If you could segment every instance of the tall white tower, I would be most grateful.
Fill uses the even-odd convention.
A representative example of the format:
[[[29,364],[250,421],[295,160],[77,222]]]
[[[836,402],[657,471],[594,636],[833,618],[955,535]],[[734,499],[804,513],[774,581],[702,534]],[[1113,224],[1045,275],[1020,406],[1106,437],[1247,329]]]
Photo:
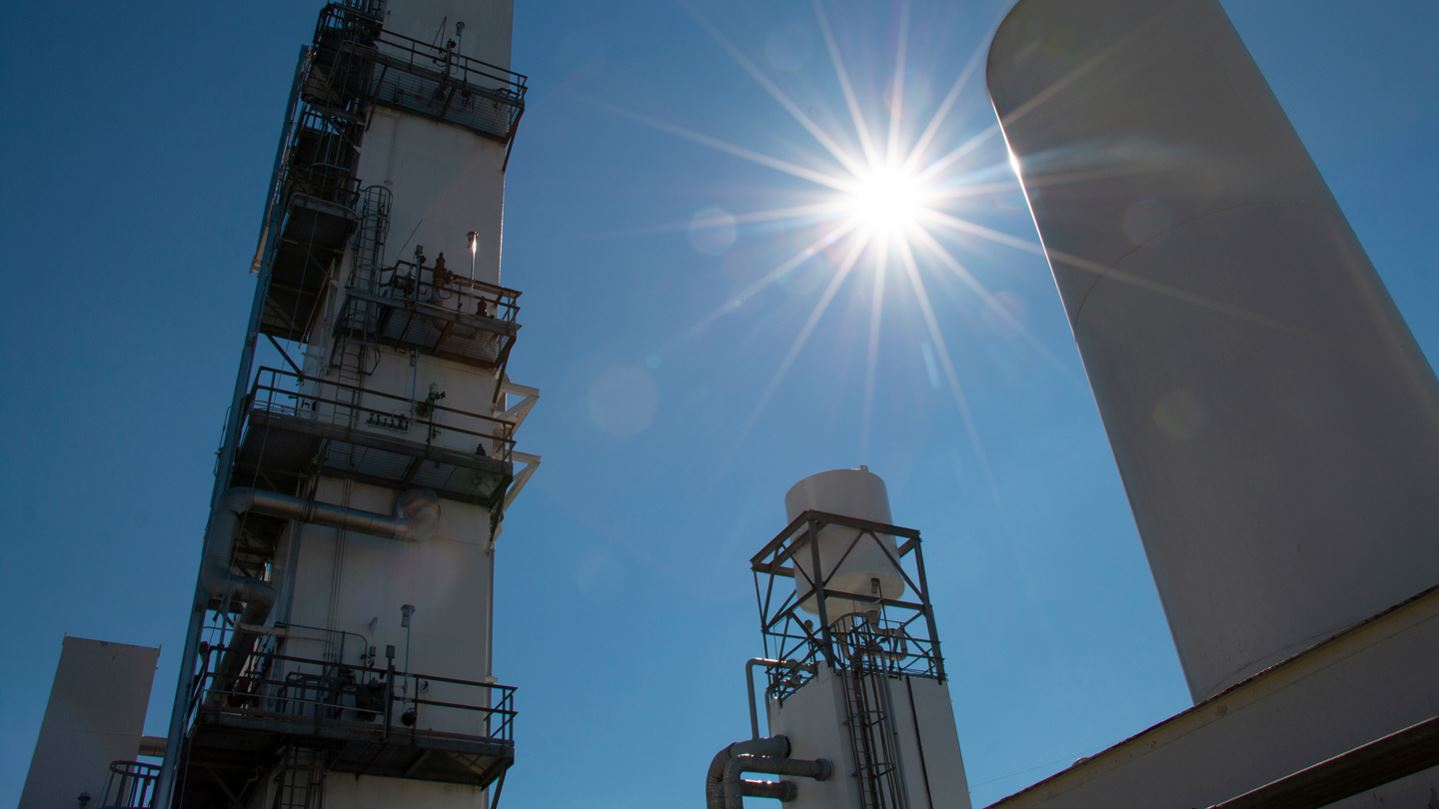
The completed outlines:
[[[886,487],[880,478],[863,468],[830,470],[797,482],[785,498],[790,524],[752,558],[766,657],[749,660],[747,679],[757,666],[767,673],[764,695],[771,737],[761,738],[752,682],[750,678],[752,739],[727,746],[715,757],[706,780],[709,809],[738,809],[744,796],[777,798],[802,809],[970,809],[969,796],[917,530],[892,525]],[[780,782],[744,779],[745,772],[779,774]]]
[[[1021,0],[998,29],[989,53],[988,87],[1022,180],[1123,479],[1193,697],[1198,702],[1439,582],[1439,383],[1274,95],[1217,0]]]
[[[326,5],[297,69],[255,260],[256,296],[220,460],[197,593],[156,806],[315,809],[327,798],[347,806],[430,806],[495,801],[514,757],[512,688],[495,683],[491,657],[495,546],[504,512],[540,459],[515,450],[516,431],[539,392],[509,382],[506,365],[518,331],[519,292],[499,285],[504,171],[524,103],[525,77],[510,70],[511,0],[346,0]],[[280,367],[253,368],[254,349],[261,335],[279,349]]]

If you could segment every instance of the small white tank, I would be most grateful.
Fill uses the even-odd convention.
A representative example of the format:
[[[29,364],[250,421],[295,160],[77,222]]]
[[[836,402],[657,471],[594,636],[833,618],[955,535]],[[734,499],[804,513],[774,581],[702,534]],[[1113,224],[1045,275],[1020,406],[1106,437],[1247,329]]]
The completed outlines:
[[[896,542],[891,535],[880,536],[882,545],[867,537],[854,544],[859,530],[831,524],[819,531],[818,542],[820,573],[832,576],[826,589],[896,598],[905,593],[904,580],[891,556],[897,558]],[[817,510],[884,524],[893,524],[884,481],[864,467],[826,471],[804,478],[793,486],[785,496],[787,519],[791,521],[807,510]],[[801,596],[801,608],[813,614],[818,614],[817,600],[805,575],[815,579],[812,554],[805,539],[799,539],[793,559],[798,571],[794,583]],[[831,623],[843,616],[869,609],[869,602],[831,597],[826,600],[826,616]]]

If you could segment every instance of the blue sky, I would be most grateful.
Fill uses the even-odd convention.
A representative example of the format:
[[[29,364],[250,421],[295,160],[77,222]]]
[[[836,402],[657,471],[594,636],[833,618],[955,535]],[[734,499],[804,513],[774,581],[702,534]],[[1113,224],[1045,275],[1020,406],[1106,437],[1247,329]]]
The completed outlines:
[[[918,267],[941,334],[937,341],[904,274],[886,275],[875,371],[866,385],[874,268],[862,258],[786,367],[784,361],[844,257],[832,248],[750,295],[744,292],[814,238],[813,225],[741,221],[731,234],[690,223],[814,200],[818,186],[675,134],[680,129],[812,167],[827,160],[818,143],[742,66],[746,61],[836,139],[854,141],[820,32],[808,4],[740,2],[596,4],[555,0],[517,8],[514,65],[533,86],[509,171],[503,281],[524,291],[523,332],[510,364],[515,379],[545,392],[521,439],[545,464],[508,517],[499,553],[497,676],[519,687],[518,762],[504,791],[507,808],[697,805],[701,773],[715,749],[747,733],[741,663],[760,650],[747,558],[782,526],[785,488],[810,472],[865,463],[888,480],[896,521],[921,529],[975,806],[985,805],[1185,707],[1187,694],[1120,484],[1047,267],[1035,253],[974,238],[941,237],[1009,314],[1002,317],[936,261]],[[82,9],[14,0],[0,35],[0,83],[10,111],[0,120],[7,292],[0,300],[0,489],[6,651],[0,667],[0,805],[18,798],[64,633],[164,647],[147,730],[163,733],[210,490],[212,464],[253,284],[248,268],[294,56],[311,31],[318,3],[92,4]],[[1439,355],[1439,241],[1436,5],[1422,0],[1228,0],[1225,4],[1430,358]],[[1008,8],[1009,1],[915,2],[909,13],[906,127],[921,126]],[[862,107],[880,117],[901,26],[897,4],[834,0],[825,6]],[[957,208],[965,218],[1034,243],[1033,229],[997,138],[988,138],[950,168],[950,182],[986,187]],[[936,142],[955,145],[994,124],[978,78],[961,89]],[[643,752],[651,769],[624,773],[638,793],[617,787],[609,751]],[[947,355],[970,407],[978,448],[967,431],[943,366]]]

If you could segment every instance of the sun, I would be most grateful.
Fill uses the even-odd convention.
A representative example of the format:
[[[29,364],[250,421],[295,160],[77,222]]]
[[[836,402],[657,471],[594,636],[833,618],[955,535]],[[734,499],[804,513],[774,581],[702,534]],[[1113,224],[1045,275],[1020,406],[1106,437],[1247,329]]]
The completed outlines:
[[[867,236],[890,238],[908,236],[918,228],[929,212],[935,194],[918,173],[900,165],[879,165],[869,167],[854,176],[841,193],[839,205],[854,227]]]
[[[869,279],[869,323],[863,369],[863,401],[859,439],[861,457],[868,452],[875,403],[879,396],[879,356],[890,287],[908,288],[905,317],[920,323],[928,340],[923,346],[931,385],[947,387],[987,476],[988,467],[964,389],[931,300],[927,280],[958,284],[975,296],[1023,341],[1052,361],[1042,345],[1012,316],[954,250],[981,240],[1044,256],[1039,244],[967,219],[963,212],[983,195],[1014,190],[1013,179],[997,179],[1006,167],[977,150],[1001,138],[998,121],[973,132],[962,126],[954,113],[964,91],[983,70],[985,50],[977,47],[944,92],[930,92],[927,65],[910,66],[908,3],[900,3],[891,65],[861,63],[857,74],[847,65],[822,0],[812,4],[817,31],[829,57],[844,111],[801,103],[687,2],[682,3],[696,23],[813,139],[817,149],[770,153],[617,106],[602,105],[617,115],[784,175],[807,186],[777,205],[671,223],[660,230],[719,231],[723,246],[733,243],[739,230],[799,235],[777,262],[686,328],[681,339],[691,339],[804,268],[821,268],[822,287],[807,316],[795,319],[799,329],[761,392],[743,431],[747,433],[756,422],[841,292],[859,278]]]

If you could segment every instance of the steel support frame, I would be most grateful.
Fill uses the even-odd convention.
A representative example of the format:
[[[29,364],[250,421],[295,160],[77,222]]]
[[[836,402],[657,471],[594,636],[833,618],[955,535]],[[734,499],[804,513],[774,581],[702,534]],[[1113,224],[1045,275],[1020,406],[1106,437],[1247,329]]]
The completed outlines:
[[[888,641],[898,643],[887,671],[945,681],[946,677],[918,530],[810,509],[797,517],[750,559],[766,657],[811,665],[821,660],[835,670],[852,668],[855,657],[846,650],[845,637],[853,633],[835,625],[839,616],[829,616],[827,602],[831,597],[871,603],[883,619],[879,626],[865,628],[867,642]],[[878,545],[912,595],[908,599],[847,592],[832,586],[832,580],[850,554],[865,541]],[[822,567],[818,539],[822,530],[832,527],[854,529],[853,537],[827,571]],[[804,683],[796,673],[770,669],[768,694],[783,699]],[[813,597],[818,620],[805,617],[800,602]],[[796,559],[796,554],[808,554],[808,571]],[[882,538],[893,537],[897,545],[892,552]],[[792,588],[782,581],[793,580]]]

